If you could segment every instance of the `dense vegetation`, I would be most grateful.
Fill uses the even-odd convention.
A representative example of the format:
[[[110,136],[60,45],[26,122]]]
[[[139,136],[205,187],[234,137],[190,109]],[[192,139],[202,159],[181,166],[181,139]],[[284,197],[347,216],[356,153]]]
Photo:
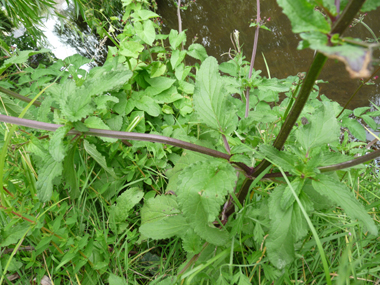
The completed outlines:
[[[379,177],[378,170],[371,161],[380,155],[380,150],[371,150],[366,141],[366,129],[377,131],[380,108],[376,106],[347,110],[319,93],[318,76],[328,57],[343,61],[351,78],[366,78],[363,84],[371,80],[379,69],[373,69],[372,51],[377,45],[341,36],[359,13],[374,10],[380,5],[377,0],[314,0],[276,0],[292,23],[292,30],[302,38],[299,47],[317,50],[309,72],[282,79],[262,77],[254,65],[258,34],[263,25],[258,0],[254,52],[250,62],[245,59],[237,32],[233,36],[235,49],[230,54],[231,60],[219,64],[199,43],[187,43],[186,31],[182,31],[179,6],[178,11],[179,29],[162,35],[159,15],[154,13],[157,3],[145,0],[122,0],[123,14],[117,15],[118,1],[108,1],[109,8],[83,6],[75,0],[76,10],[100,37],[110,41],[106,63],[87,72],[79,67],[92,61],[79,55],[30,66],[30,59],[39,54],[49,54],[47,49],[21,50],[10,47],[10,38],[1,40],[0,97],[1,143],[0,166],[0,211],[1,283],[28,284],[46,277],[56,284],[284,284],[352,284],[365,284],[380,281],[378,247]],[[14,5],[6,7],[8,29],[24,16],[35,17],[21,22],[33,25],[43,9],[13,13]]]

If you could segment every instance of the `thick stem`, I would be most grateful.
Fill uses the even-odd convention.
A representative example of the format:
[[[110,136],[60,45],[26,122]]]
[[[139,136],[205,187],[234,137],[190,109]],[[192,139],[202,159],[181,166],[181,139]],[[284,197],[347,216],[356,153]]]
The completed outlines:
[[[229,160],[231,156],[227,154],[211,149],[201,146],[176,139],[168,137],[158,135],[138,133],[107,130],[97,129],[89,129],[89,131],[83,134],[88,135],[100,136],[125,140],[134,140],[154,142],[166,144],[201,153],[211,156],[224,159]],[[45,130],[50,131],[54,131],[63,125],[54,124],[41,122],[2,115],[0,113],[0,121],[2,122],[14,124],[32,128]],[[82,133],[78,131],[73,129],[67,134],[72,135],[82,134]]]
[[[273,146],[280,150],[283,146],[304,107],[316,80],[321,71],[323,66],[327,59],[327,57],[318,52],[315,57],[313,62],[305,78],[299,94],[295,102],[291,111],[287,117],[275,141]],[[337,33],[342,34],[348,26],[365,1],[366,0],[352,0],[347,5],[341,16],[339,18],[334,24],[332,28],[331,34]],[[271,163],[264,159],[254,170],[252,176],[256,177],[262,173]],[[242,187],[238,195],[239,202],[243,203],[248,192],[249,186],[247,187]],[[249,180],[247,184],[251,184],[253,180]]]
[[[181,11],[180,8],[181,4],[181,0],[178,0],[177,3],[177,10],[178,26],[178,32],[181,33],[182,31],[182,23],[180,11]]]
[[[249,74],[249,79],[251,78],[253,71],[254,64],[255,62],[255,58],[257,51],[258,40],[260,27],[260,0],[257,0],[257,17],[256,21],[257,23],[254,40],[253,49],[251,59]],[[249,96],[250,88],[248,87],[246,91],[246,101],[245,118],[247,118],[249,113]]]

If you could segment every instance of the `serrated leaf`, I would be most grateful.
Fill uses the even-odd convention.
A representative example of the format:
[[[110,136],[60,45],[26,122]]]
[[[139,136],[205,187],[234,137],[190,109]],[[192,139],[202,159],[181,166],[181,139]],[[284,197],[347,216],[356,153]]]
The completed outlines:
[[[143,26],[141,23],[137,22],[135,24],[135,30],[138,37],[146,43],[151,46],[153,43],[155,39],[156,35],[154,25],[152,21],[150,20],[146,20],[148,21],[144,21]]]
[[[167,195],[162,195],[146,200],[141,210],[141,216],[142,224],[139,230],[145,236],[154,239],[162,239],[169,238],[176,235],[182,236],[186,232],[189,226],[184,216],[183,216],[175,197]]]
[[[228,99],[227,101],[227,96],[229,96],[224,87],[224,82],[219,73],[217,60],[212,57],[208,57],[202,64],[196,75],[196,82],[193,100],[195,109],[201,122],[222,133],[229,134],[235,130],[238,122],[238,119],[234,110],[234,107]]]
[[[140,202],[144,195],[144,192],[137,187],[134,187],[127,190],[120,195],[116,200],[116,205],[114,205],[111,209],[111,215],[116,223],[125,221],[127,219],[129,212],[136,204]]]
[[[171,30],[169,34],[169,42],[171,46],[171,47],[174,51],[181,43],[186,43],[186,36],[185,31],[180,32],[179,35],[177,30]]]
[[[353,136],[362,141],[366,141],[366,132],[363,126],[358,122],[354,119],[351,119],[347,117],[344,117],[342,121],[343,126],[347,127]]]
[[[50,136],[49,147],[49,152],[55,161],[60,162],[64,159],[66,151],[66,148],[63,142],[63,140],[67,133],[71,130],[71,126],[64,126],[60,127]]]
[[[368,214],[365,209],[363,205],[358,202],[348,188],[344,184],[337,180],[333,178],[326,175],[318,175],[315,180],[312,181],[312,184],[315,190],[320,194],[326,197],[333,202],[341,207],[347,213],[349,217],[353,219],[357,219],[362,222],[370,233],[377,236],[378,231],[376,226],[373,220]]]
[[[37,196],[40,201],[44,203],[49,201],[51,197],[53,189],[53,180],[62,174],[63,168],[62,162],[55,161],[52,156],[48,156],[44,162],[42,168],[38,172],[38,180],[36,184],[37,192]]]
[[[311,148],[338,141],[340,133],[340,128],[335,115],[335,112],[331,104],[324,102],[322,106],[312,115],[310,119],[310,123],[301,126],[296,132],[296,137],[299,142],[306,151],[309,151]]]
[[[106,110],[108,109],[107,102],[111,102],[118,103],[119,101],[120,100],[116,97],[108,95],[101,95],[94,98],[94,101],[97,106],[97,109],[100,110]]]
[[[284,191],[282,195],[280,203],[281,209],[285,211],[286,210],[290,207],[292,206],[295,201],[295,198],[289,186],[287,186]],[[293,188],[297,195],[299,195],[302,189],[304,183],[304,179],[297,178],[291,182],[291,184]]]
[[[294,246],[295,242],[304,237],[307,233],[308,229],[306,221],[303,216],[297,203],[294,203],[291,207],[286,210],[282,210],[281,205],[281,198],[286,186],[282,185],[275,188],[269,199],[269,213],[271,220],[269,235],[266,241],[269,259],[273,265],[280,269],[284,268],[288,264],[294,260],[295,256]],[[300,196],[301,203],[304,204],[302,197]]]
[[[298,1],[290,0],[277,0],[277,3],[283,8],[283,12],[287,15],[291,22],[292,26],[292,32],[297,33],[312,31],[319,31],[323,33],[329,33],[331,28],[328,22],[320,12],[315,10],[313,5],[306,0],[296,0]]]
[[[202,239],[192,230],[194,229],[189,228],[186,233],[186,234],[182,236],[182,244],[183,248],[186,252],[194,254],[198,254],[201,251],[202,247]]]
[[[116,91],[120,90],[123,85],[133,76],[133,72],[127,69],[123,64],[120,64],[115,67],[104,66],[91,69],[88,79],[85,80],[83,87],[90,96],[103,94],[103,93],[115,90]]]
[[[286,171],[290,171],[294,172],[295,165],[298,161],[298,157],[294,155],[287,152],[280,151],[273,147],[274,146],[266,145],[261,145],[259,149],[260,153],[261,153],[266,157],[270,159],[274,163]]]
[[[92,61],[89,59],[78,54],[74,54],[74,55],[67,57],[63,60],[67,65],[71,65],[75,68],[73,69],[78,69],[82,66]]]
[[[187,54],[192,57],[201,61],[202,62],[208,57],[207,52],[204,46],[196,43],[189,46]]]
[[[91,101],[91,94],[86,89],[82,87],[77,89],[74,81],[66,81],[61,87],[60,94],[58,94],[59,98],[59,102],[61,109],[62,113],[69,121],[74,122],[78,121],[92,113],[95,109],[94,105]]]
[[[84,140],[84,147],[87,153],[92,157],[93,157],[96,162],[107,172],[114,178],[117,179],[117,177],[113,169],[113,168],[107,166],[107,163],[105,158],[96,148],[96,146],[90,143],[86,140]]]
[[[221,205],[225,202],[225,196],[233,190],[237,177],[234,168],[228,162],[217,159],[211,159],[194,163],[183,169],[178,178],[179,184],[177,189],[178,201],[188,222],[199,236],[209,242],[216,245],[222,245],[228,240],[228,233],[224,230],[219,230],[212,225],[219,213]]]

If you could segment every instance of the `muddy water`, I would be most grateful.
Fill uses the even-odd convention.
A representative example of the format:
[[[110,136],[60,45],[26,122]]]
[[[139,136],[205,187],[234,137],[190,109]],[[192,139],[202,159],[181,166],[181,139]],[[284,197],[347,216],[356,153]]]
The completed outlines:
[[[255,21],[256,15],[256,1],[236,0],[196,0],[187,10],[181,12],[183,24],[183,29],[187,29],[188,40],[187,45],[191,44],[193,39],[197,38],[196,42],[204,45],[209,55],[216,57],[220,62],[228,60],[228,56],[224,55],[232,46],[230,35],[236,28],[240,33],[240,42],[243,46],[244,55],[250,62],[255,28],[249,28],[250,21]],[[310,50],[296,50],[300,38],[292,33],[290,23],[275,0],[261,0],[261,18],[270,18],[266,25],[272,31],[260,30],[258,50],[254,67],[263,71],[262,75],[267,76],[266,69],[262,54],[263,53],[267,61],[272,77],[283,78],[301,71],[306,71],[312,62],[314,51]],[[320,85],[322,93],[343,105],[360,84],[359,80],[351,80],[343,64],[329,59],[319,77],[331,83]],[[364,86],[348,108],[352,108],[366,106],[370,106],[369,100],[380,106],[380,77],[375,85]],[[172,0],[158,0],[159,14],[164,18],[164,32],[168,32],[171,28],[178,29],[177,12]],[[371,27],[376,35],[380,37],[380,9],[370,13],[365,17],[364,22]],[[359,24],[347,30],[346,35],[363,39],[367,37],[372,38],[370,33],[363,25]]]

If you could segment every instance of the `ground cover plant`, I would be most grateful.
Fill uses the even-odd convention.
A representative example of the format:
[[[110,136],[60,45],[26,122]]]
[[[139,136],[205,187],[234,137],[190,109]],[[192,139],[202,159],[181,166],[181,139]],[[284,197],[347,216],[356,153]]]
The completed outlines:
[[[375,9],[380,5],[376,0],[335,1],[277,0],[291,21],[293,30],[303,38],[298,48],[311,48],[317,51],[308,72],[283,79],[265,78],[253,66],[261,23],[258,3],[254,51],[250,62],[245,59],[237,31],[233,34],[234,46],[228,62],[219,63],[198,43],[188,43],[180,18],[181,1],[177,1],[179,29],[161,34],[159,15],[154,12],[155,3],[145,0],[123,0],[124,14],[122,18],[91,19],[100,34],[112,40],[106,63],[87,72],[79,68],[90,60],[78,55],[34,68],[27,65],[29,57],[49,50],[12,50],[1,42],[7,57],[0,68],[1,115],[2,127],[2,145],[0,158],[1,282],[27,284],[46,277],[56,284],[243,284],[329,284],[374,283],[379,278],[378,271],[378,172],[369,162],[380,155],[380,151],[367,148],[365,128],[379,129],[375,119],[380,115],[379,107],[347,110],[319,93],[318,76],[328,57],[343,61],[348,71],[346,76],[372,79],[379,68],[372,69],[374,44],[341,36],[357,14]]]

